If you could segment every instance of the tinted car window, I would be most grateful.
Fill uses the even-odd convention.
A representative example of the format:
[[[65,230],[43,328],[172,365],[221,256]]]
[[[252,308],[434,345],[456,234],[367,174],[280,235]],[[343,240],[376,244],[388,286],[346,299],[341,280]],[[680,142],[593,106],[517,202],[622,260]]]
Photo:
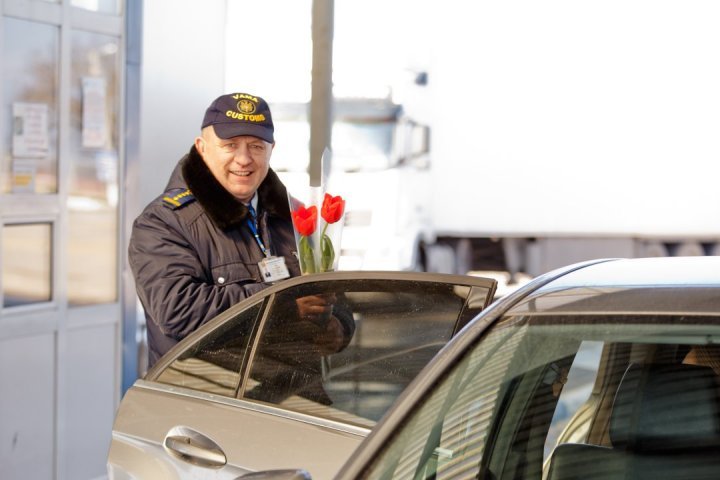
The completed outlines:
[[[262,303],[259,303],[243,311],[208,334],[189,348],[160,373],[156,380],[159,382],[226,396],[235,397],[240,384],[241,370],[247,354],[252,330],[256,324]]]
[[[599,317],[569,316],[506,317],[484,336],[418,405],[365,472],[363,478],[477,478],[481,479],[652,478],[719,478],[720,468],[717,453],[720,443],[720,352],[715,345],[720,337],[720,319],[713,317],[660,317],[623,315]]]
[[[384,413],[397,396],[449,339],[465,311],[470,307],[467,303],[471,288],[428,282],[359,281],[355,280],[304,284],[276,294],[260,333],[258,345],[244,390],[244,397],[286,407],[293,410],[364,426],[372,426]],[[299,298],[330,298],[331,307],[324,318],[304,318],[298,306]]]

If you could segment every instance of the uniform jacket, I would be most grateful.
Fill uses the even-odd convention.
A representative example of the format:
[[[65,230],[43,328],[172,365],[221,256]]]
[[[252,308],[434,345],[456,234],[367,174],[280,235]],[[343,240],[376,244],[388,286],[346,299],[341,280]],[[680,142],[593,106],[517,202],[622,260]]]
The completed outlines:
[[[164,194],[151,202],[134,222],[129,247],[129,262],[135,279],[137,292],[145,311],[147,327],[150,366],[180,340],[204,323],[234,304],[267,286],[262,280],[258,264],[264,257],[247,224],[248,210],[215,179],[202,158],[193,146],[188,154],[181,159],[172,174]],[[274,256],[283,256],[292,277],[300,274],[286,188],[271,168],[258,190],[258,210],[259,230],[264,244]]]

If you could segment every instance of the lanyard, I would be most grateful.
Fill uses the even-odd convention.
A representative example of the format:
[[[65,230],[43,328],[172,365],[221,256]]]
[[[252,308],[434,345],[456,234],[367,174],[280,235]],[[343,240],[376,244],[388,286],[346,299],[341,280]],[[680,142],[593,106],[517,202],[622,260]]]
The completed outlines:
[[[259,235],[257,225],[257,215],[255,210],[250,203],[248,207],[252,219],[248,218],[247,221],[249,227],[257,243],[265,257],[269,257],[270,256]]]

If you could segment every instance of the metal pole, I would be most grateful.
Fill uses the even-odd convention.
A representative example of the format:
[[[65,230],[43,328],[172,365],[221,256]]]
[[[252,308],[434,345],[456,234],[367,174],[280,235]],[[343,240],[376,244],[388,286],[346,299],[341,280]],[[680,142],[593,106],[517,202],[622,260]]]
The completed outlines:
[[[310,151],[309,174],[311,186],[320,186],[321,180],[321,159],[324,149],[331,146],[331,140],[333,113],[332,108],[333,103],[332,80],[332,55],[334,12],[334,0],[313,0],[312,9],[312,39],[313,45],[312,68],[312,89],[309,113],[310,121]]]
[[[138,343],[136,339],[138,330],[137,298],[134,286],[134,281],[127,262],[127,249],[133,218],[142,209],[138,202],[138,185],[140,130],[140,110],[142,55],[143,0],[126,0],[126,25],[125,37],[126,41],[125,76],[125,160],[123,176],[123,199],[121,230],[122,248],[121,264],[122,280],[121,298],[123,315],[122,328],[122,372],[121,397],[142,373],[138,364]]]

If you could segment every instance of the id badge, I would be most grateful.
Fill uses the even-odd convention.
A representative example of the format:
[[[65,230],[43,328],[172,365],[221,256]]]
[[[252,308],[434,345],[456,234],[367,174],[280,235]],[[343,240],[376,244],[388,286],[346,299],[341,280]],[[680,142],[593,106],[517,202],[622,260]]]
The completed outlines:
[[[286,266],[284,257],[278,257],[272,256],[264,259],[259,262],[260,271],[264,281],[270,283],[275,282],[290,277],[290,274]]]

